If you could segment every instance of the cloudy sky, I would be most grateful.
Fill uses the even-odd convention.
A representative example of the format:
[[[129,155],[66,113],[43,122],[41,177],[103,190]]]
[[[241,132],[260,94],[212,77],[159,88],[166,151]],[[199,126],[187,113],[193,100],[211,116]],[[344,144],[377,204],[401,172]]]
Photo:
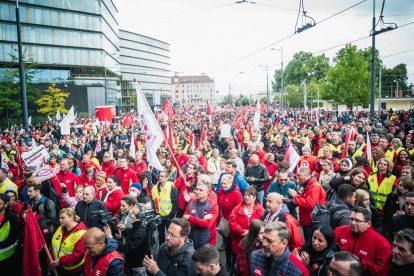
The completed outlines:
[[[236,0],[116,0],[119,13],[120,26],[125,29],[162,40],[170,44],[171,66],[172,73],[177,72],[182,75],[188,75],[205,73],[215,79],[216,87],[220,94],[227,94],[230,85],[233,94],[247,94],[266,90],[266,69],[260,66],[269,66],[269,80],[275,70],[280,68],[281,52],[270,49],[283,47],[283,58],[285,66],[296,52],[305,51],[319,54],[324,53],[331,59],[341,47],[333,48],[332,47],[359,39],[355,44],[360,48],[365,48],[371,45],[371,38],[368,37],[372,26],[373,1],[349,0],[303,0],[305,10],[317,23],[315,27],[282,40],[294,33],[295,25],[298,14],[299,0],[257,0],[255,4],[251,3],[235,4]],[[400,63],[407,63],[409,82],[414,82],[414,23],[377,36],[376,45],[386,67],[392,67]],[[414,0],[386,0],[383,14],[385,22],[393,22],[400,26],[414,21]],[[376,15],[378,18],[381,8],[382,0],[376,0]],[[329,17],[360,2],[362,3],[336,16]],[[302,25],[302,19],[300,15],[298,27]]]

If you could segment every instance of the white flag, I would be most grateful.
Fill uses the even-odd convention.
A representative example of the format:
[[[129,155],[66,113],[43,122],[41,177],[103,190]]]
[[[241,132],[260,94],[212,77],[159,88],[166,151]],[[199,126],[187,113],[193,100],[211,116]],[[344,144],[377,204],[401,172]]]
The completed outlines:
[[[40,183],[53,177],[56,176],[56,173],[59,172],[59,168],[51,168],[50,165],[47,164],[35,170],[32,175],[31,178],[36,183],[40,184]]]
[[[61,123],[67,124],[71,124],[71,123],[75,122],[74,106],[72,106],[68,112],[64,117]]]
[[[289,172],[293,172],[293,171],[297,165],[300,159],[300,157],[299,155],[293,147],[292,144],[289,143],[288,151],[287,155],[288,161],[289,159],[290,166],[288,170]]]
[[[8,163],[6,158],[3,152],[1,155],[2,162],[1,163],[1,168],[3,168],[7,170],[8,172],[9,168]]]
[[[113,144],[111,143],[110,145],[109,152],[111,156],[112,159],[114,156]]]
[[[162,170],[163,167],[160,163],[156,153],[159,147],[164,140],[162,131],[153,113],[150,108],[148,103],[137,81],[134,84],[136,89],[137,99],[138,115],[140,115],[143,121],[143,129],[146,136],[146,147],[147,159],[150,165],[158,170]]]
[[[95,149],[95,157],[102,149],[101,142],[101,138],[100,135],[97,141],[97,143]]]
[[[367,134],[367,141],[366,145],[367,149],[366,148],[367,156],[368,161],[371,161],[372,157],[371,148],[371,143],[368,131]]]
[[[260,97],[257,102],[256,111],[255,111],[253,124],[255,129],[259,129],[260,127]]]
[[[52,118],[48,115],[47,114],[48,121],[51,122],[52,122]]]
[[[135,140],[134,136],[134,132],[132,131],[131,141],[129,149],[129,155],[133,158],[135,159],[136,150],[135,145],[134,139]]]
[[[61,115],[59,109],[56,114],[56,121],[60,121],[61,119]]]
[[[29,116],[28,121],[28,125],[31,126],[32,122],[32,118],[33,117]]]
[[[31,141],[32,141],[32,147],[35,148],[37,147],[37,144],[35,139],[33,137]]]

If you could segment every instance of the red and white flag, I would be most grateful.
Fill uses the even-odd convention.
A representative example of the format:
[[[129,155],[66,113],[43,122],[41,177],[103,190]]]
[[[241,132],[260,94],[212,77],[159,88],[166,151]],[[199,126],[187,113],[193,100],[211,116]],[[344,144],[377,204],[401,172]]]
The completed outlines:
[[[352,128],[348,130],[346,134],[345,141],[345,143],[342,149],[341,159],[345,158],[347,156],[348,146],[348,145],[350,141],[354,141],[355,133],[355,131],[353,127],[350,127]]]
[[[367,157],[368,161],[371,161],[372,157],[371,144],[369,133],[367,131],[367,136],[366,149]]]
[[[142,118],[143,124],[143,129],[145,134],[146,140],[145,144],[146,146],[147,160],[151,166],[159,170],[163,168],[160,162],[156,153],[158,149],[164,140],[163,133],[149,105],[138,83],[139,82],[134,82],[135,87],[137,96],[137,100],[138,114]]]
[[[4,153],[2,153],[1,156],[1,168],[3,168],[7,170],[8,171],[9,169],[8,162],[6,158]]]
[[[288,150],[286,153],[286,155],[285,160],[289,162],[290,166],[288,170],[289,172],[293,172],[293,171],[297,165],[300,159],[300,157],[298,153],[296,151],[292,145],[292,144],[289,143]]]
[[[53,177],[56,176],[56,173],[59,172],[59,168],[51,168],[50,165],[46,165],[39,168],[34,171],[31,178],[32,178],[35,183],[40,183]]]
[[[165,99],[164,104],[162,108],[162,117],[163,117],[165,121],[167,121],[175,115],[175,112],[172,106],[169,102],[168,99]]]
[[[206,99],[206,114],[208,115],[212,115],[212,109],[211,107],[208,99]]]
[[[101,137],[99,137],[97,141],[97,143],[95,149],[95,156],[102,150]]]
[[[134,125],[134,120],[131,114],[132,113],[128,113],[124,119],[122,123],[123,128],[124,127],[128,126],[132,127],[130,126]]]
[[[131,141],[129,149],[129,155],[133,158],[135,159],[136,150],[135,143],[134,133],[132,130]]]
[[[257,101],[257,104],[254,116],[253,123],[255,129],[259,129],[260,127],[260,116],[261,112],[260,97]]]

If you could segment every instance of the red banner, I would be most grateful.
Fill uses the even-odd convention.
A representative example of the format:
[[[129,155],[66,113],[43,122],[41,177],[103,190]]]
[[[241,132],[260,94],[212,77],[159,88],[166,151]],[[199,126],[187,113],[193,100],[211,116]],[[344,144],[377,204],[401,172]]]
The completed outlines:
[[[112,122],[112,120],[115,116],[116,115],[115,108],[114,106],[98,106],[96,107],[95,108],[96,116],[100,122]]]

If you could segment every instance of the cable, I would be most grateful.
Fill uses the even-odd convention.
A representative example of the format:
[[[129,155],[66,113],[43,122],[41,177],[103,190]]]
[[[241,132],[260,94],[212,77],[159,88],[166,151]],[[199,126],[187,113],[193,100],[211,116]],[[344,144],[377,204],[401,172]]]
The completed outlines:
[[[257,5],[265,6],[266,7],[270,7],[278,9],[286,10],[289,11],[296,12],[297,10],[285,7],[272,5],[268,4],[265,4],[256,2]]]
[[[288,39],[297,34],[295,33],[292,34],[287,36],[275,42],[269,44],[259,49],[258,49],[247,55],[230,62],[224,65],[218,67],[208,72],[210,74],[223,69],[229,66],[239,62],[262,51]],[[350,7],[336,13],[316,23],[317,24],[323,23],[324,22],[339,14],[344,11],[348,10],[367,1],[368,0],[364,0]]]
[[[409,49],[411,50],[407,50],[405,51],[399,52],[392,54],[391,54],[384,56],[381,57],[382,59],[398,55],[410,52],[413,52],[414,50],[414,49]]]
[[[345,9],[335,13],[333,15],[326,17],[328,18],[323,19],[320,21],[316,23],[316,25],[321,23],[327,20],[329,20],[329,19],[342,13],[359,5],[367,1],[368,0],[363,0]]]

